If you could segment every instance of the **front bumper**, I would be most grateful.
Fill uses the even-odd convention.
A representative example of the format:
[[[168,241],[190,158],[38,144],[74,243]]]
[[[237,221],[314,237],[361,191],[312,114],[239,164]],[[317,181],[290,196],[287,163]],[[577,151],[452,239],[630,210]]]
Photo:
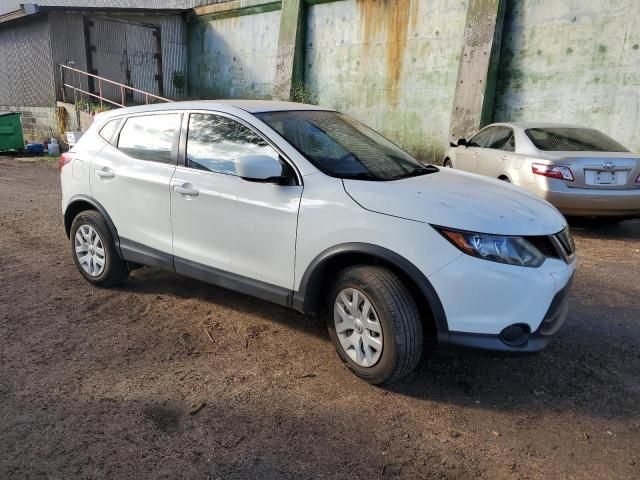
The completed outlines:
[[[555,295],[545,316],[537,330],[531,333],[527,341],[515,346],[506,344],[500,335],[457,332],[450,332],[448,341],[451,349],[468,349],[491,352],[518,354],[536,353],[546,348],[565,323],[568,313],[568,293],[570,286],[571,281]]]
[[[462,347],[502,352],[525,353],[537,352],[545,348],[565,321],[568,309],[567,292],[575,270],[576,262],[575,258],[568,264],[559,259],[549,258],[538,268],[519,267],[491,262],[463,255],[429,277],[441,301],[448,329],[438,331],[438,343],[442,346]],[[501,336],[508,328],[516,325],[524,327],[528,336],[525,342],[515,345],[504,340]]]

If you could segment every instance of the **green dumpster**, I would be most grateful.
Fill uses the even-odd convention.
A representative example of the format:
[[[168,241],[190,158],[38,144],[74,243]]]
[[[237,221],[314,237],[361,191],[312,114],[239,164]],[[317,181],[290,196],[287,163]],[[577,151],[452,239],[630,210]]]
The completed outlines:
[[[0,112],[0,151],[11,150],[18,150],[24,148],[24,139],[20,117],[20,113],[16,112]]]

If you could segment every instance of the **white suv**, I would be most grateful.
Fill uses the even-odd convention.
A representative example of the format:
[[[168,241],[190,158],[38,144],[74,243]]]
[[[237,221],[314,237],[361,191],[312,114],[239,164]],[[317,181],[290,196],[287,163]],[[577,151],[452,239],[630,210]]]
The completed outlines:
[[[574,245],[564,217],[546,201],[501,181],[422,164],[370,128],[338,112],[302,104],[260,101],[195,101],[126,108],[99,115],[77,145],[60,159],[64,222],[75,264],[90,283],[106,287],[123,282],[131,269],[144,265],[161,268],[291,307],[303,313],[328,312],[328,330],[340,357],[355,374],[374,384],[389,382],[408,374],[417,365],[428,337],[437,340],[441,347],[459,346],[506,352],[535,352],[545,347],[567,318],[567,288],[575,270]]]

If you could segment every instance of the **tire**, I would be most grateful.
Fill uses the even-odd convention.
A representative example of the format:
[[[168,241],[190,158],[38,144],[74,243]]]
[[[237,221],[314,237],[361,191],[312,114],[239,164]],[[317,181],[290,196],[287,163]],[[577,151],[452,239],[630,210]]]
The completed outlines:
[[[499,178],[498,176],[498,179],[507,183],[511,183],[511,181],[508,177],[504,176],[500,176]]]
[[[107,288],[122,283],[130,273],[125,261],[120,258],[116,249],[114,240],[104,219],[98,211],[88,210],[79,213],[73,220],[70,231],[70,244],[72,256],[79,271],[88,282],[94,285]],[[91,260],[82,262],[79,257],[86,258],[91,253]],[[102,266],[100,266],[98,260],[101,256]],[[99,242],[94,241],[97,236]],[[95,236],[90,233],[95,231]],[[91,235],[91,241],[87,240]]]
[[[443,167],[448,168],[453,168],[453,166],[451,161],[448,157],[447,159],[445,159],[443,163]]]
[[[361,265],[348,268],[340,272],[329,297],[329,305],[328,331],[340,358],[354,374],[372,384],[379,385],[396,381],[412,372],[422,356],[423,335],[420,317],[415,301],[409,291],[397,276],[385,268],[374,266]],[[374,312],[369,311],[369,315],[354,319],[350,309],[356,303],[357,315],[362,315],[368,301]],[[377,341],[382,345],[375,353],[373,344]],[[359,319],[365,319],[366,326],[361,322],[358,326]],[[356,351],[353,341],[357,343],[360,349]],[[351,346],[347,348],[343,345],[352,342]],[[378,335],[376,329],[382,330]]]

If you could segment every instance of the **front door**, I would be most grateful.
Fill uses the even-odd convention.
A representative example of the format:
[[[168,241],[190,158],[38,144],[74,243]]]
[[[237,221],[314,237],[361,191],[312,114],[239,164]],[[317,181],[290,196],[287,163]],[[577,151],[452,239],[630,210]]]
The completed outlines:
[[[454,165],[455,168],[466,171],[475,173],[477,170],[478,158],[484,148],[490,141],[495,131],[495,127],[489,127],[480,131],[469,140],[466,147],[458,147],[456,150],[456,161]]]
[[[284,298],[273,298],[270,294],[287,295],[293,287],[297,217],[303,188],[293,176],[291,185],[253,182],[242,179],[236,173],[236,159],[242,154],[264,154],[279,157],[278,152],[248,125],[228,116],[208,113],[191,113],[185,124],[187,130],[184,165],[178,166],[171,184],[171,214],[176,271],[217,284],[252,293],[256,296],[282,302]],[[283,161],[284,172],[290,167]]]
[[[478,161],[477,163],[476,172],[482,175],[497,178],[506,173],[506,166],[509,158],[505,149],[513,135],[513,132],[511,128],[501,126],[496,128],[491,140],[486,146],[486,148],[479,149]]]

